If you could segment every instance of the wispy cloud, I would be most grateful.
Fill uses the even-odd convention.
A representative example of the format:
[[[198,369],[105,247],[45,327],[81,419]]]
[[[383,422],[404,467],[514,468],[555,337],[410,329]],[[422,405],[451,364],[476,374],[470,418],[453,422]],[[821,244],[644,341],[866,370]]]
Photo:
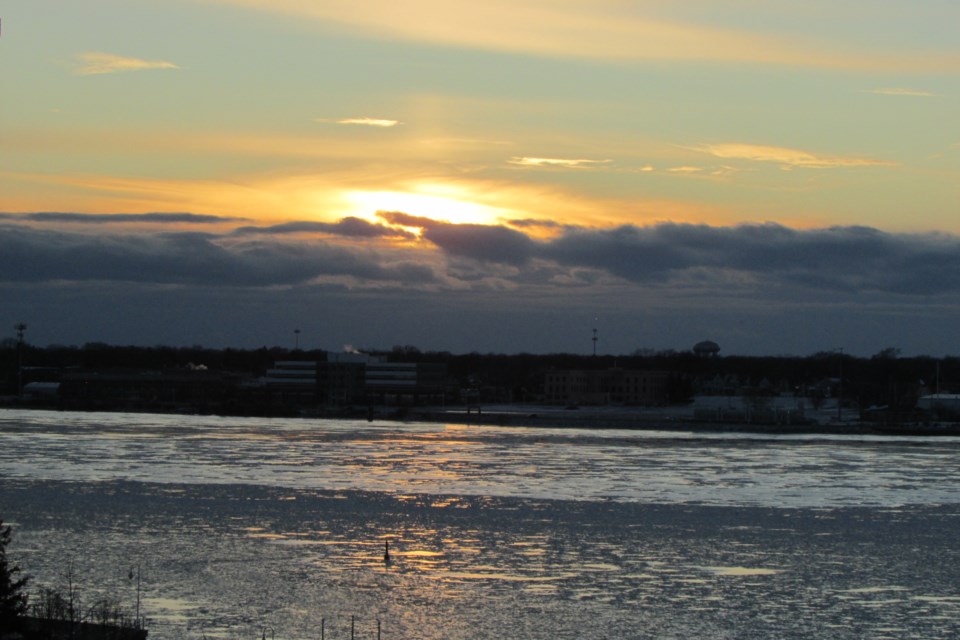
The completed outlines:
[[[612,161],[608,159],[604,160],[582,159],[548,158],[532,157],[515,157],[508,161],[511,164],[526,167],[549,168],[587,168],[610,163]]]
[[[589,2],[530,0],[520,3],[509,0],[408,0],[398,12],[394,0],[327,0],[318,3],[301,0],[213,0],[219,2],[338,24],[374,37],[547,56],[617,60],[678,60],[746,63],[888,71],[902,69],[958,69],[960,61],[953,51],[943,55],[925,55],[869,49],[854,50],[848,42],[828,42],[821,37],[785,36],[773,32],[708,26],[678,13],[672,19],[665,3],[626,3],[615,0],[596,0]]]
[[[504,140],[473,138],[433,138],[424,140],[423,139],[422,144],[429,146],[455,148],[481,148],[513,145],[512,141]]]
[[[933,97],[937,94],[928,91],[906,88],[878,88],[876,89],[866,90],[866,93],[891,96],[914,97]]]
[[[343,125],[356,125],[389,128],[402,124],[399,120],[363,117],[352,118],[332,119],[320,118],[316,119],[317,122],[326,123],[331,123]]]
[[[822,169],[852,167],[883,166],[896,166],[894,162],[851,156],[832,156],[818,155],[807,151],[789,148],[741,143],[726,143],[702,145],[693,149],[724,159],[739,159],[752,161],[776,163],[786,168],[803,168]]]
[[[133,71],[164,69],[179,69],[178,65],[168,61],[156,60],[148,60],[100,52],[86,52],[75,55],[77,65],[74,72],[79,75],[94,75]]]

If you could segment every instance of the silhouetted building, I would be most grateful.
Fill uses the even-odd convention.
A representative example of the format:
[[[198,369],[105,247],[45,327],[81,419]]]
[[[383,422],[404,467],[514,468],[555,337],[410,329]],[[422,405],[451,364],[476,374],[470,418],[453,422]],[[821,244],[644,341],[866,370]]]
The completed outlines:
[[[318,385],[318,361],[277,361],[261,380],[271,402],[297,406],[305,406],[317,404],[320,396]]]
[[[446,365],[442,363],[398,363],[379,362],[366,364],[365,385],[368,401],[383,404],[415,404],[442,400],[446,384]]]
[[[609,369],[605,370],[559,370],[549,371],[545,374],[544,387],[545,402],[552,404],[577,405],[600,405],[613,404],[636,405],[655,405],[666,404],[669,400],[669,373],[662,371]]]
[[[23,390],[23,398],[28,402],[37,404],[56,405],[59,399],[60,393],[60,382],[31,382],[24,385]]]
[[[185,410],[205,412],[218,410],[234,396],[239,386],[240,376],[201,369],[149,370],[129,369],[110,369],[106,370],[67,370],[62,375],[59,389],[61,406],[66,409],[96,410],[172,411]]]
[[[960,394],[937,393],[922,396],[917,399],[916,408],[931,414],[953,418],[960,416]]]
[[[434,363],[389,363],[378,357],[360,353],[329,353],[324,361],[277,361],[261,381],[270,403],[303,407],[312,406],[346,406],[365,403],[388,404],[416,404],[442,398],[446,380],[446,365]]]
[[[317,381],[320,404],[332,406],[344,406],[362,403],[365,398],[365,375],[368,364],[379,359],[362,353],[328,353],[326,361],[317,363]]]

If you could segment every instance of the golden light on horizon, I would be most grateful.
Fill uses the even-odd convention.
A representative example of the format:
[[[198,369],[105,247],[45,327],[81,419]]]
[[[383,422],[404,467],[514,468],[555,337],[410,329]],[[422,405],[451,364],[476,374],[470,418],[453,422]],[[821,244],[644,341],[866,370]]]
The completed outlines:
[[[514,215],[512,210],[482,203],[472,198],[468,190],[455,186],[431,184],[419,186],[409,191],[350,191],[344,196],[350,208],[350,215],[376,220],[377,211],[393,211],[402,212],[410,215],[458,224],[497,224],[500,219]]]

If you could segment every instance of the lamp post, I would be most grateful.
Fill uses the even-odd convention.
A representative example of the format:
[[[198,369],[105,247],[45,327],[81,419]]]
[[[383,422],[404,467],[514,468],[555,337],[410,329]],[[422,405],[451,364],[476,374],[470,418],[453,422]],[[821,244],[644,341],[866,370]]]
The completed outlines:
[[[842,346],[838,348],[839,358],[839,372],[837,406],[837,421],[842,423],[842,408],[843,386],[843,354],[844,350]]]
[[[17,393],[18,397],[22,397],[23,393],[23,356],[24,336],[27,326],[25,323],[20,322],[15,325],[17,340],[17,374],[18,378],[17,387]]]
[[[140,610],[141,592],[141,575],[140,566],[139,563],[136,567],[136,572],[134,575],[134,567],[131,567],[128,574],[128,579],[132,581],[135,576],[136,578],[136,627],[141,628]]]

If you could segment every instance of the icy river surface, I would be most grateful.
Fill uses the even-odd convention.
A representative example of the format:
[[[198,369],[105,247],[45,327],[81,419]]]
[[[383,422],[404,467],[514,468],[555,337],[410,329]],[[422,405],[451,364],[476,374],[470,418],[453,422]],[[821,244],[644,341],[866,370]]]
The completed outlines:
[[[11,555],[39,586],[60,586],[69,573],[89,596],[107,592],[133,611],[137,596],[131,566],[141,573],[140,606],[152,640],[191,638],[395,638],[432,640],[602,638],[960,638],[960,440],[948,438],[791,435],[496,427],[409,423],[10,411],[0,411],[0,518],[15,527]]]

